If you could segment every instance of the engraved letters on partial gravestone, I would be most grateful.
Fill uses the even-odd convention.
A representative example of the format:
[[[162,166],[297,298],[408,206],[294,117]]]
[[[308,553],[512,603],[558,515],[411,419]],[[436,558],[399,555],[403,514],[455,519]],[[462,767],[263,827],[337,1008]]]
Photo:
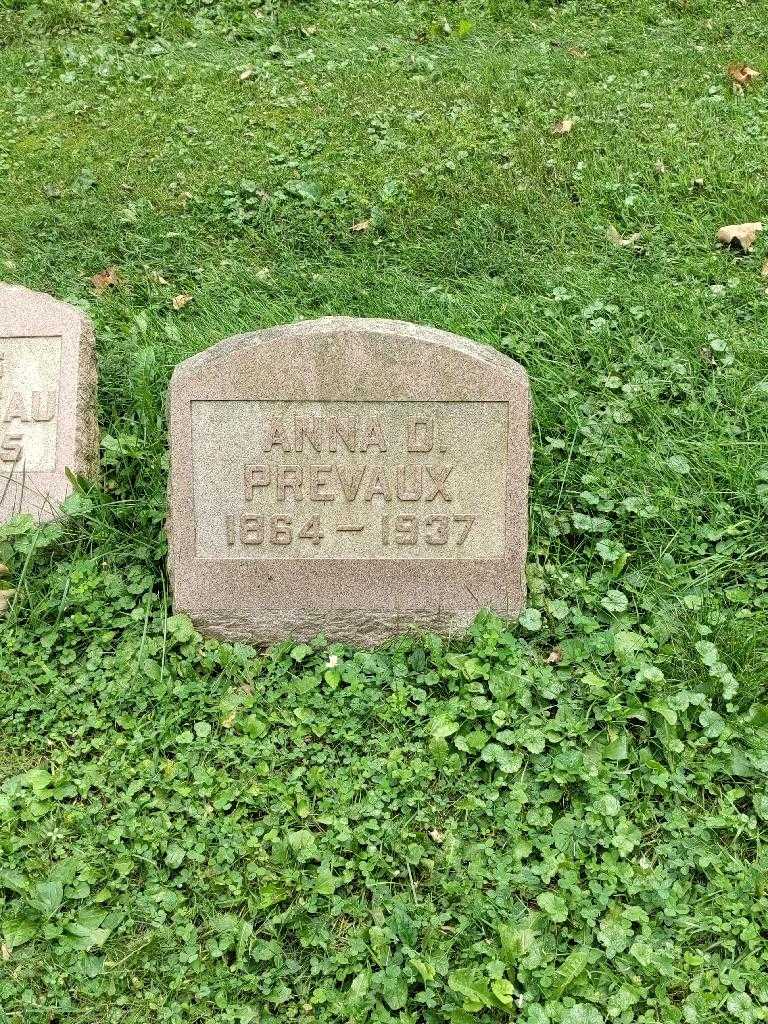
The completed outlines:
[[[527,377],[519,365],[491,349],[440,331],[397,322],[329,318],[230,339],[177,367],[171,386],[171,472],[170,564],[176,610],[188,612],[202,631],[237,639],[263,640],[317,635],[373,644],[416,626],[446,633],[467,625],[482,606],[513,616],[523,606],[530,405]]]
[[[48,338],[42,337],[0,338],[0,413],[2,417],[2,439],[0,445],[0,462],[6,470],[22,463],[26,472],[54,469],[57,431],[56,418],[61,351],[61,336]]]
[[[95,471],[98,455],[98,438],[95,417],[95,369],[92,331],[86,318],[73,307],[44,294],[13,286],[0,285],[0,522],[20,512],[28,512],[42,520],[52,518],[70,489],[65,470],[85,475]]]

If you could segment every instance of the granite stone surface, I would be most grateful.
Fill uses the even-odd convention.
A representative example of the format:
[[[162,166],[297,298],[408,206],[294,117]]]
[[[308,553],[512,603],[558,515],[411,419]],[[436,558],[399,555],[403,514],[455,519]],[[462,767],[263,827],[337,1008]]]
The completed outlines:
[[[416,628],[447,634],[466,627],[482,607],[513,618],[525,603],[524,571],[527,543],[527,495],[530,460],[530,392],[526,373],[516,362],[490,348],[439,330],[401,322],[335,317],[290,325],[228,339],[177,366],[170,385],[169,565],[175,611],[187,613],[202,632],[234,640],[261,642],[318,635],[369,646]]]
[[[43,521],[53,518],[71,488],[65,469],[86,477],[97,471],[99,442],[96,415],[96,368],[92,327],[86,317],[74,307],[50,296],[17,286],[0,284],[0,523],[23,511]]]

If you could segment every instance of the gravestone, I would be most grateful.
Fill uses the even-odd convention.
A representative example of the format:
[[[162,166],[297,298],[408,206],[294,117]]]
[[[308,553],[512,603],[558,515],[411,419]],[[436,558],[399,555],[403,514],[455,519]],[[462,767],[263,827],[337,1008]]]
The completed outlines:
[[[52,519],[71,488],[65,469],[86,476],[94,473],[98,463],[98,432],[95,413],[96,393],[96,371],[91,323],[77,309],[48,295],[0,283],[0,523],[23,511],[41,520]]]
[[[527,542],[530,392],[526,373],[517,363],[492,349],[442,331],[400,322],[339,317],[299,323],[227,339],[176,367],[170,386],[169,564],[175,611],[187,613],[203,633],[250,642],[325,635],[360,644],[374,644],[415,627],[446,634],[467,626],[482,607],[513,618],[524,604],[524,570]]]

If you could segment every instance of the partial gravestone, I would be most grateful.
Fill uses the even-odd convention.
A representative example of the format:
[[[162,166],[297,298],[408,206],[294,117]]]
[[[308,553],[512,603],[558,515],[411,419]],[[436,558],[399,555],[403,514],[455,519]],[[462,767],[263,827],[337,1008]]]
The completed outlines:
[[[466,627],[482,607],[513,618],[524,606],[530,433],[530,389],[524,368],[491,348],[439,330],[401,322],[338,317],[299,323],[227,339],[176,367],[170,386],[169,564],[175,611],[188,614],[201,632],[228,639],[260,642],[325,633],[329,638],[370,645],[416,628],[447,634]]]
[[[53,519],[71,487],[66,471],[85,476],[94,474],[98,463],[98,431],[96,417],[96,369],[92,326],[85,316],[74,307],[51,296],[16,286],[0,284],[0,523],[23,511],[42,521]]]

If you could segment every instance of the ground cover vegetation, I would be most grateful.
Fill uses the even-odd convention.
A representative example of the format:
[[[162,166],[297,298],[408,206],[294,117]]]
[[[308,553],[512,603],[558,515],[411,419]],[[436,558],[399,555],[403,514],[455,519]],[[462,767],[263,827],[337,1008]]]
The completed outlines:
[[[768,1020],[768,700],[768,490],[765,242],[743,255],[715,244],[718,227],[765,217],[768,96],[762,77],[727,72],[735,61],[768,75],[766,5],[742,2],[425,3],[365,0],[255,4],[177,0],[6,0],[0,7],[1,275],[80,303],[95,320],[99,345],[102,479],[75,492],[61,523],[36,529],[23,519],[0,528],[0,559],[17,594],[0,626],[0,1020],[8,1022],[448,1022],[519,1020],[539,1024]],[[173,364],[230,333],[337,312],[429,322],[497,346],[530,370],[535,402],[528,607],[516,626],[483,615],[463,640],[405,639],[380,652],[292,641],[264,652],[202,639],[169,609],[164,567],[166,451],[164,392]]]

